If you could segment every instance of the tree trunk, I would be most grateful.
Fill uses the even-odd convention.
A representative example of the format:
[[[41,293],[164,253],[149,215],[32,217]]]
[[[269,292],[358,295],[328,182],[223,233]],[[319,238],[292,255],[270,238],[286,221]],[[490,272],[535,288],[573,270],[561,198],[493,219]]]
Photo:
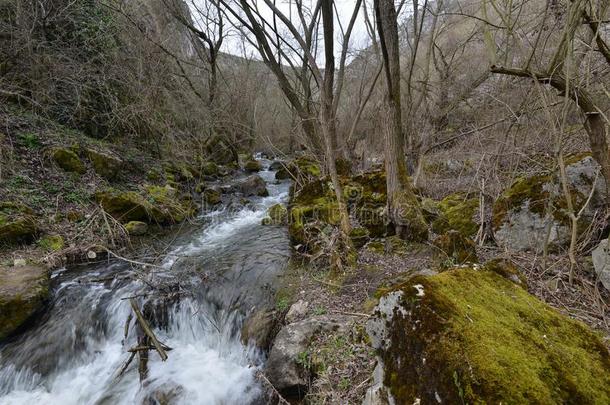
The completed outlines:
[[[399,50],[397,18],[393,0],[375,0],[375,9],[382,52],[387,86],[385,130],[384,138],[388,212],[390,222],[394,225],[397,235],[403,239],[418,240],[426,240],[428,235],[428,230],[422,214],[421,209],[412,189],[408,176],[404,156],[404,143],[402,131]]]

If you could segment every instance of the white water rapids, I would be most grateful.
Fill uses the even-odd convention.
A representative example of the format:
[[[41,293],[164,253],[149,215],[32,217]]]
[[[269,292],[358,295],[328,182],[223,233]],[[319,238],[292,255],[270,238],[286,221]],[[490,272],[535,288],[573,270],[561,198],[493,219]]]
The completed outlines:
[[[274,184],[272,171],[262,171],[261,175],[268,183],[270,197],[253,199],[253,206],[233,212],[229,209],[207,213],[200,220],[206,224],[179,238],[161,263],[164,269],[159,276],[171,279],[176,272],[182,275],[181,286],[192,292],[170,308],[167,327],[154,329],[160,341],[172,348],[167,361],[162,362],[156,352],[150,351],[148,378],[141,384],[139,380],[136,358],[122,377],[116,375],[129,356],[127,349],[136,345],[133,326],[127,340],[123,343],[125,323],[131,309],[127,297],[136,296],[146,289],[144,283],[116,276],[113,281],[99,282],[94,280],[130,273],[133,269],[125,263],[106,263],[57,273],[51,306],[39,320],[20,336],[0,347],[0,405],[56,404],[60,405],[93,404],[158,404],[167,400],[173,404],[244,404],[260,402],[262,390],[254,375],[257,368],[263,364],[264,358],[257,350],[240,342],[239,332],[245,313],[254,306],[269,305],[273,281],[285,266],[289,254],[286,230],[279,227],[262,227],[261,222],[268,207],[287,198],[288,183]]]

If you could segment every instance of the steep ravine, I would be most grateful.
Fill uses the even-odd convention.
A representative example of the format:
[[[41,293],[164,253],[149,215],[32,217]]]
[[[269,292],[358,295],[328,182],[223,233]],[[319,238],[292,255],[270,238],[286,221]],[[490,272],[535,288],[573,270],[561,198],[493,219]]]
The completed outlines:
[[[137,297],[141,306],[146,298],[140,295],[148,290],[146,284],[131,277],[135,269],[126,263],[116,262],[56,272],[52,302],[40,320],[22,335],[0,347],[0,404],[42,403],[47,404],[113,404],[160,403],[169,399],[185,404],[228,403],[250,403],[259,400],[262,390],[254,375],[265,359],[259,351],[240,342],[239,332],[245,313],[254,307],[269,304],[275,279],[283,270],[289,257],[289,247],[286,229],[282,227],[263,227],[261,222],[269,206],[287,199],[289,182],[274,183],[274,172],[263,170],[260,174],[268,183],[269,197],[255,198],[245,207],[207,212],[200,218],[203,225],[180,237],[172,246],[159,268],[153,268],[155,283],[160,281],[181,291],[180,299],[167,309],[168,321],[155,329],[158,339],[171,348],[168,360],[163,363],[155,352],[150,352],[148,379],[140,385],[136,360],[119,379],[116,375],[129,356],[128,349],[137,343],[133,327],[124,342],[125,322],[131,310],[127,297]]]

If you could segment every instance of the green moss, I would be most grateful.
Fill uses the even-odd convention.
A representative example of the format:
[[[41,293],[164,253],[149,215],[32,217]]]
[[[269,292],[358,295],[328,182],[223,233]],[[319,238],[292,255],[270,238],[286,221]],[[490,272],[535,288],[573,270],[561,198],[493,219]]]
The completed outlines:
[[[161,178],[161,173],[159,169],[155,168],[152,168],[147,172],[146,177],[149,181],[159,181]]]
[[[435,403],[437,394],[444,403],[495,403],[516,404],[533,403],[540,404],[563,403],[610,403],[610,354],[599,337],[580,322],[565,317],[528,293],[522,288],[494,272],[486,270],[480,271],[466,268],[445,272],[431,277],[417,276],[396,289],[402,291],[401,302],[406,312],[396,312],[388,324],[390,332],[390,347],[382,353],[385,366],[385,382],[398,403],[412,403],[418,397],[422,403]]]
[[[201,163],[201,172],[203,175],[210,176],[214,176],[218,175],[219,171],[219,168],[217,164],[213,162],[209,161],[205,161]]]
[[[38,240],[37,244],[43,249],[49,251],[57,251],[61,250],[64,246],[64,238],[60,235],[47,235]]]
[[[207,204],[214,205],[218,205],[221,201],[221,195],[220,191],[217,190],[212,188],[207,188],[203,191],[202,195],[204,200]]]
[[[80,174],[87,172],[85,166],[76,153],[69,149],[63,148],[55,148],[51,153],[52,158],[59,167],[68,172],[74,172]]]
[[[362,227],[354,227],[351,231],[349,236],[353,244],[356,249],[360,249],[362,247],[368,242],[369,238],[369,232],[366,228]]]
[[[304,179],[307,181],[311,181],[321,176],[321,170],[319,164],[312,158],[306,156],[302,156],[282,165],[282,167],[277,170],[275,178],[279,180],[290,179]]]
[[[33,211],[28,207],[22,204],[11,202],[2,202],[0,205],[0,242],[12,244],[14,243],[31,242],[37,236],[40,231],[40,227],[37,218],[33,215]]]
[[[131,235],[137,236],[146,234],[148,230],[148,226],[149,225],[144,222],[138,221],[131,221],[124,225],[124,227],[128,234]]]
[[[526,202],[529,202],[529,210],[544,217],[546,208],[547,201],[550,195],[548,191],[544,190],[544,185],[551,181],[551,176],[545,175],[538,175],[540,176],[522,177],[518,179],[507,189],[502,194],[496,201],[493,206],[493,223],[494,229],[498,229],[505,220],[508,213],[512,210],[518,212]]]
[[[262,224],[265,225],[284,225],[287,223],[288,215],[288,211],[286,207],[282,204],[276,204],[272,206],[267,210],[267,216],[263,219]]]
[[[385,243],[379,240],[375,240],[370,242],[366,245],[368,250],[374,253],[379,254],[384,254],[385,252]]]
[[[473,219],[478,212],[479,208],[479,198],[471,198],[461,193],[456,193],[446,197],[438,203],[438,208],[440,215],[433,221],[432,226],[433,231],[438,234],[442,234],[450,230],[454,230],[459,232],[466,237],[471,237],[475,235],[479,226]]]

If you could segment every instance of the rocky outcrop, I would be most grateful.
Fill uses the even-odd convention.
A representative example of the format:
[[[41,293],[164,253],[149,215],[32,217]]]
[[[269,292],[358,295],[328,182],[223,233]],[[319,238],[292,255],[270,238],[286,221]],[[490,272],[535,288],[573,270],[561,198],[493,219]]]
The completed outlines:
[[[603,239],[598,245],[592,252],[592,259],[595,271],[600,282],[606,289],[610,290],[610,247],[608,239]]]
[[[86,173],[86,168],[85,166],[77,154],[73,151],[69,149],[65,148],[61,148],[57,147],[51,151],[51,156],[53,160],[59,167],[65,171],[70,172],[74,172],[80,174]]]
[[[92,149],[87,149],[87,155],[92,164],[94,171],[99,175],[109,180],[115,179],[120,172],[123,164],[122,160],[108,153],[104,152],[100,152],[96,150]]]
[[[377,399],[387,397],[389,403],[405,404],[460,403],[606,403],[610,401],[610,354],[599,336],[582,324],[559,313],[528,293],[526,289],[505,277],[502,262],[494,262],[490,267],[453,269],[433,276],[419,275],[393,288],[382,297],[373,317],[367,326],[373,346],[377,351],[379,363],[377,385],[367,394],[368,398]]]
[[[7,202],[2,202],[0,205],[0,243],[14,244],[17,243],[28,243],[34,240],[40,232],[40,228],[38,220],[33,211],[28,207],[22,204]]]
[[[284,326],[276,336],[265,367],[265,374],[274,387],[287,398],[300,398],[306,393],[309,381],[309,371],[302,362],[303,354],[307,352],[310,343],[315,334],[346,330],[351,318],[344,316],[317,316]]]
[[[0,267],[0,341],[14,332],[38,311],[42,309],[44,304],[49,296],[49,287],[50,279],[48,271],[42,267],[29,265],[14,267]]]
[[[567,203],[557,176],[549,174],[518,178],[496,201],[493,206],[493,224],[496,241],[502,246],[512,250],[541,252],[547,242],[550,250],[568,245],[570,238],[570,224],[567,209]],[[583,212],[580,222],[581,229],[585,229],[590,222],[596,210],[602,208],[605,185],[603,177],[597,174],[599,170],[598,166],[590,156],[577,156],[566,159],[566,172],[571,196],[576,212],[580,211],[591,194],[591,199]]]

